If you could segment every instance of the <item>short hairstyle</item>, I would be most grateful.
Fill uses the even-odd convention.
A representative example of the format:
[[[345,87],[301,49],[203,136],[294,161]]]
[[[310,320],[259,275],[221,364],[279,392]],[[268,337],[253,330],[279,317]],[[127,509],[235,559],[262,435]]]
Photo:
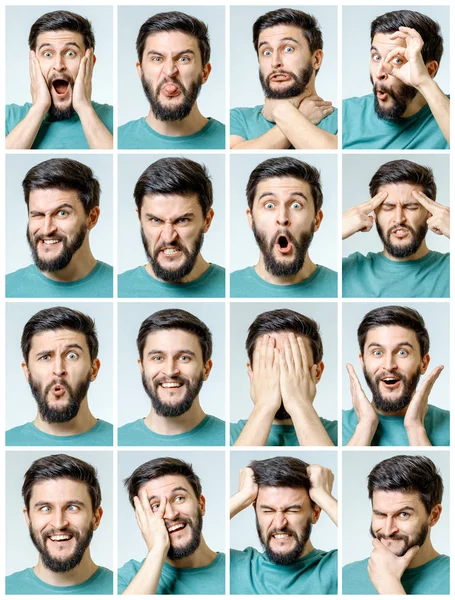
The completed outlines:
[[[141,26],[136,42],[136,48],[139,62],[141,63],[146,43],[148,36],[163,32],[168,32],[177,31],[185,33],[193,37],[197,38],[202,64],[204,67],[210,62],[210,42],[207,25],[198,19],[185,13],[177,11],[171,11],[156,14],[150,18]]]
[[[425,356],[429,352],[430,344],[429,336],[423,317],[415,310],[408,307],[398,306],[384,306],[372,310],[367,313],[362,320],[358,328],[357,333],[358,341],[361,354],[364,355],[364,348],[368,331],[373,328],[385,326],[399,326],[411,330],[416,334],[420,349],[421,357]]]
[[[315,51],[323,48],[323,39],[319,24],[315,17],[302,11],[288,8],[283,8],[268,12],[257,19],[253,26],[253,42],[255,50],[258,54],[259,35],[262,31],[268,28],[280,25],[289,25],[299,27],[308,43],[310,52],[313,54]]]
[[[100,196],[100,185],[91,168],[84,164],[78,161],[66,158],[53,158],[40,163],[31,168],[27,173],[22,183],[25,202],[29,206],[30,193],[35,190],[39,190],[54,189],[77,192],[78,198],[82,204],[87,216],[93,208],[99,206]]]
[[[197,317],[187,311],[180,309],[164,309],[154,313],[142,322],[137,339],[137,346],[140,358],[142,361],[147,338],[150,334],[157,331],[174,329],[181,330],[191,333],[197,336],[201,347],[203,360],[204,364],[211,358],[213,346],[211,333],[207,326]]]
[[[22,489],[22,496],[28,513],[34,485],[43,481],[61,479],[67,479],[78,482],[84,483],[87,487],[91,500],[93,513],[101,506],[101,491],[96,469],[91,465],[77,458],[64,454],[56,454],[49,456],[45,456],[34,461],[25,474]]]
[[[141,486],[152,480],[169,475],[179,475],[185,477],[191,486],[198,500],[201,498],[202,490],[200,479],[195,473],[191,464],[179,459],[170,457],[163,457],[151,460],[139,466],[129,477],[124,480],[124,484],[128,491],[130,503],[134,508],[134,497],[138,496],[138,492]]]
[[[31,317],[26,324],[23,331],[21,341],[21,347],[24,361],[27,365],[32,342],[34,336],[47,331],[52,331],[66,329],[82,333],[85,335],[86,340],[92,363],[98,356],[99,345],[94,320],[81,312],[67,307],[58,306],[41,310]]]
[[[268,159],[257,165],[250,175],[246,189],[246,194],[250,211],[252,211],[257,188],[261,181],[272,178],[279,178],[292,177],[303,181],[309,184],[314,204],[315,214],[321,209],[323,201],[322,185],[320,179],[320,172],[314,167],[304,162],[292,157],[285,156]]]
[[[374,491],[397,491],[406,493],[417,492],[429,515],[434,506],[441,503],[443,492],[443,481],[435,464],[427,456],[415,456],[399,455],[385,460],[375,466],[368,476],[368,487],[369,499],[372,500]]]
[[[183,196],[196,195],[200,204],[204,218],[206,217],[213,204],[213,189],[209,174],[205,166],[187,158],[168,157],[160,159],[152,164],[142,173],[135,186],[134,195],[136,205],[140,214],[143,202],[144,196],[154,194],[161,194],[165,195],[176,194]]]
[[[372,21],[370,32],[372,43],[374,36],[378,33],[382,33],[386,34],[398,31],[400,27],[406,27],[414,29],[419,33],[423,40],[422,57],[425,64],[430,61],[435,60],[439,66],[443,51],[443,41],[439,24],[427,16],[416,11],[406,10],[399,10],[386,13],[378,17]]]
[[[64,10],[57,10],[42,15],[31,27],[28,41],[30,50],[36,50],[37,37],[42,33],[53,31],[60,31],[65,30],[80,33],[83,37],[85,48],[94,50],[95,46],[95,40],[92,26],[89,20],[75,13]]]
[[[405,183],[422,186],[424,194],[432,200],[436,200],[437,188],[432,169],[408,160],[401,159],[390,161],[382,165],[373,176],[369,184],[370,197],[376,196],[381,186],[389,184]]]
[[[258,338],[268,333],[268,335],[279,332],[292,332],[298,335],[302,335],[308,338],[313,354],[313,359],[316,364],[322,360],[323,354],[323,346],[320,334],[319,326],[314,320],[295,311],[288,309],[276,309],[274,310],[265,312],[258,315],[249,328],[246,343],[246,348],[250,364],[253,365],[253,357],[255,348]]]
[[[304,488],[309,494],[310,486],[310,480],[307,471],[309,464],[297,458],[289,456],[281,456],[262,460],[254,460],[248,465],[253,471],[255,483],[260,487],[275,487]],[[315,506],[312,500],[310,505]]]

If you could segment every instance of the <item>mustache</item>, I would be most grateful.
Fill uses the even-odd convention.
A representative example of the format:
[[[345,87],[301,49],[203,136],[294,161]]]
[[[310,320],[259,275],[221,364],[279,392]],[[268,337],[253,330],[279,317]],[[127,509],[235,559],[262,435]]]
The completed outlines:
[[[159,385],[164,382],[173,383],[180,383],[184,385],[188,384],[188,379],[181,377],[177,376],[175,377],[171,377],[161,376],[163,377],[156,378],[154,381],[155,388]]]
[[[293,73],[288,71],[282,70],[277,70],[275,71],[274,71],[268,75],[266,80],[268,84],[269,83],[271,78],[276,75],[279,74],[284,74],[289,76],[295,80],[296,80],[296,75]]]
[[[58,73],[50,76],[47,80],[48,86],[50,87],[53,83],[54,81],[59,80],[68,82],[69,85],[74,86],[74,78],[70,75],[66,73],[58,74]]]

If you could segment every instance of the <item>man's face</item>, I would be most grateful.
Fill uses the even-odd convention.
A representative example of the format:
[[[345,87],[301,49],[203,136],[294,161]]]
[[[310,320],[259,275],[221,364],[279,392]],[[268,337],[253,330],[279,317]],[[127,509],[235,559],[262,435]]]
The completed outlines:
[[[97,529],[102,515],[101,507],[94,514],[87,486],[83,483],[66,479],[51,479],[34,484],[28,512],[24,507],[24,513],[32,541],[39,553],[42,563],[53,572],[67,572],[79,565],[92,539],[93,531]]]
[[[431,214],[412,196],[412,190],[423,191],[422,186],[406,183],[395,183],[380,186],[378,192],[388,192],[387,198],[376,210],[376,228],[386,251],[392,258],[407,258],[416,253],[424,240],[428,230],[427,221]]]
[[[188,34],[178,31],[156,33],[148,36],[141,61],[136,64],[137,70],[145,93],[155,118],[162,121],[180,121],[189,115],[195,103],[202,86],[207,80],[211,69],[210,63],[203,67],[197,38]]]
[[[32,254],[34,262],[40,271],[49,272],[60,271],[69,265],[74,256],[87,239],[88,231],[96,224],[99,214],[99,207],[93,208],[88,217],[86,213],[76,191],[51,189],[33,190],[29,197],[29,219],[27,231],[27,238]]]
[[[176,194],[166,195],[154,194],[145,196],[139,216],[141,227],[141,234],[144,248],[152,269],[157,278],[169,283],[178,283],[191,273],[195,265],[201,249],[204,235],[209,229],[214,213],[211,209],[205,219],[197,195],[183,196]]]
[[[151,399],[153,408],[158,415],[166,417],[178,417],[189,410],[199,393],[203,383],[208,378],[212,365],[211,359],[204,365],[201,346],[196,335],[179,329],[154,331],[148,335],[143,353],[142,361],[138,361],[140,367],[144,389]]]
[[[372,505],[373,512],[370,533],[379,540],[392,552],[399,557],[404,556],[409,549],[415,545],[422,546],[427,537],[431,518],[428,514],[417,492],[409,492],[377,490],[373,492]]]
[[[70,421],[77,416],[82,402],[86,397],[90,383],[96,379],[100,364],[97,358],[92,364],[85,335],[79,332],[65,329],[43,331],[33,336],[27,364],[22,362],[23,369],[33,395],[37,403],[39,413],[42,419],[49,423],[61,423]]]
[[[52,120],[61,120],[69,118],[74,114],[73,105],[73,90],[75,81],[77,77],[81,60],[84,56],[86,49],[84,44],[83,37],[80,33],[63,30],[40,33],[37,38],[35,50],[41,69],[42,74],[47,82],[52,102],[50,112]]]
[[[322,219],[322,210],[316,214],[310,186],[307,182],[291,177],[274,177],[260,181],[257,187],[253,205],[253,210],[247,209],[248,219],[263,257],[265,269],[274,276],[289,277],[297,274],[303,266],[314,232],[318,230]]]
[[[277,564],[292,564],[304,555],[305,546],[310,537],[312,525],[318,520],[320,511],[319,507],[312,508],[309,494],[304,488],[266,487],[260,486],[255,506],[257,531],[262,545],[269,560]]]
[[[374,327],[368,331],[362,355],[359,355],[366,380],[373,394],[373,401],[379,410],[387,413],[400,411],[408,405],[414,394],[421,374],[425,374],[430,358],[427,353],[422,359],[416,333],[409,329],[395,325]]]
[[[295,97],[303,94],[310,81],[314,80],[315,69],[319,69],[322,59],[322,50],[318,50],[312,55],[307,41],[300,27],[289,25],[278,25],[263,30],[259,35],[258,44],[259,77],[266,98],[281,99]]]
[[[395,120],[400,118],[406,111],[409,104],[415,97],[417,93],[417,89],[411,86],[404,84],[401,80],[394,76],[389,74],[389,70],[393,67],[400,67],[403,63],[404,59],[400,57],[395,57],[391,62],[391,66],[385,65],[384,60],[389,53],[391,51],[398,47],[406,47],[406,41],[400,38],[394,40],[390,39],[390,34],[379,33],[374,36],[371,48],[370,57],[370,79],[373,85],[373,89],[375,101],[375,111],[379,118],[390,120]]]
[[[168,551],[168,558],[175,560],[189,556],[197,550],[201,542],[203,518],[205,511],[205,499],[203,495],[198,500],[191,485],[186,478],[180,475],[167,475],[150,481],[143,485],[140,490],[145,489],[153,512],[157,512],[164,497],[166,501],[166,508],[163,518],[169,534],[170,542],[170,547]]]

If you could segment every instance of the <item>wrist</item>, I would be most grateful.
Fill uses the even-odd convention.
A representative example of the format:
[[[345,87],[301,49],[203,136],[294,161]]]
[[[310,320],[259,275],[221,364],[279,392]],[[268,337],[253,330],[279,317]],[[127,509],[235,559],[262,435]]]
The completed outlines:
[[[29,114],[33,115],[37,118],[38,118],[42,121],[46,115],[50,107],[50,103],[33,103],[31,108],[30,109]]]
[[[96,114],[94,110],[90,101],[84,101],[83,103],[77,104],[75,105],[73,102],[73,107],[76,112],[81,120],[87,119],[93,116],[93,114]]]
[[[287,100],[283,100],[276,103],[272,110],[272,114],[275,120],[285,119],[289,117],[293,110],[298,112],[298,109],[293,106],[292,103]]]
[[[426,77],[424,77],[420,83],[414,87],[423,95],[426,100],[427,96],[431,94],[438,86],[436,82],[429,75]]]
[[[406,593],[401,583],[400,579],[381,577],[377,585],[375,585],[377,592],[382,595],[405,595]]]
[[[267,402],[262,403],[255,403],[253,410],[254,415],[260,418],[266,419],[272,421],[273,421],[275,415],[277,410],[278,410],[279,406],[275,406],[273,402]]]

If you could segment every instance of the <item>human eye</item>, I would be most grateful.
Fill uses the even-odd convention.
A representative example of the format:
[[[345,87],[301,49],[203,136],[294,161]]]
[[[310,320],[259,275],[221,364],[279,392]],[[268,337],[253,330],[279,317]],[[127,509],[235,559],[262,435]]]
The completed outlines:
[[[76,352],[72,351],[67,354],[67,358],[73,360],[78,358],[78,354]]]
[[[158,224],[162,222],[162,220],[157,217],[149,217],[148,220],[150,222],[153,224]]]
[[[175,497],[175,501],[180,503],[184,502],[186,498],[184,497],[186,496],[180,495]]]
[[[409,512],[403,511],[399,513],[400,518],[406,518],[410,516]]]
[[[399,57],[394,57],[392,60],[393,63],[397,65],[403,64],[403,60]]]
[[[162,58],[163,57],[157,56],[151,56],[150,60],[153,62],[161,62]]]
[[[44,506],[40,507],[39,511],[43,513],[47,513],[50,512],[50,507],[46,505],[47,506]]]
[[[159,362],[162,361],[162,356],[156,355],[155,355],[151,357],[151,360],[155,362]]]
[[[181,360],[179,361],[185,362],[189,362],[191,359],[192,358],[188,355],[181,355],[179,359]]]
[[[388,212],[392,210],[393,210],[394,206],[395,205],[387,204],[383,204],[381,207],[382,210]]]
[[[272,51],[269,49],[267,49],[263,51],[263,56],[268,56],[272,55]]]
[[[291,208],[297,209],[301,209],[302,208],[302,204],[300,202],[294,201],[291,206]]]
[[[288,46],[285,47],[284,50],[285,53],[290,53],[294,51],[294,48],[293,47],[288,45]]]
[[[155,502],[151,504],[151,509],[154,513],[155,512],[159,509],[160,504],[159,502]]]
[[[52,52],[50,51],[44,51],[42,55],[45,58],[50,58],[52,56]]]
[[[183,224],[187,223],[191,220],[187,217],[182,217],[178,219],[177,222]]]
[[[373,350],[372,354],[374,355],[372,356],[378,357],[382,355],[382,350],[378,349],[374,349],[376,350]]]
[[[275,206],[273,202],[267,202],[264,204],[264,208],[267,208],[265,209],[270,210],[274,208]]]
[[[79,510],[79,507],[77,506],[78,505],[72,504],[68,506],[68,510],[71,512],[75,512]]]
[[[44,355],[43,355],[38,359],[41,361],[48,361],[50,359],[50,355],[48,354]]]
[[[179,61],[182,62],[189,62],[191,60],[189,56],[188,55],[184,55],[180,57],[179,56]]]
[[[404,349],[401,349],[398,351],[398,355],[402,357],[408,356],[408,352]]]
[[[379,62],[381,59],[380,55],[376,53],[374,53],[371,55],[371,59],[376,62]]]
[[[71,58],[76,56],[76,52],[73,50],[68,50],[66,53],[67,56],[71,57]]]
[[[68,215],[68,211],[63,209],[58,211],[57,215],[61,217],[66,217]]]

